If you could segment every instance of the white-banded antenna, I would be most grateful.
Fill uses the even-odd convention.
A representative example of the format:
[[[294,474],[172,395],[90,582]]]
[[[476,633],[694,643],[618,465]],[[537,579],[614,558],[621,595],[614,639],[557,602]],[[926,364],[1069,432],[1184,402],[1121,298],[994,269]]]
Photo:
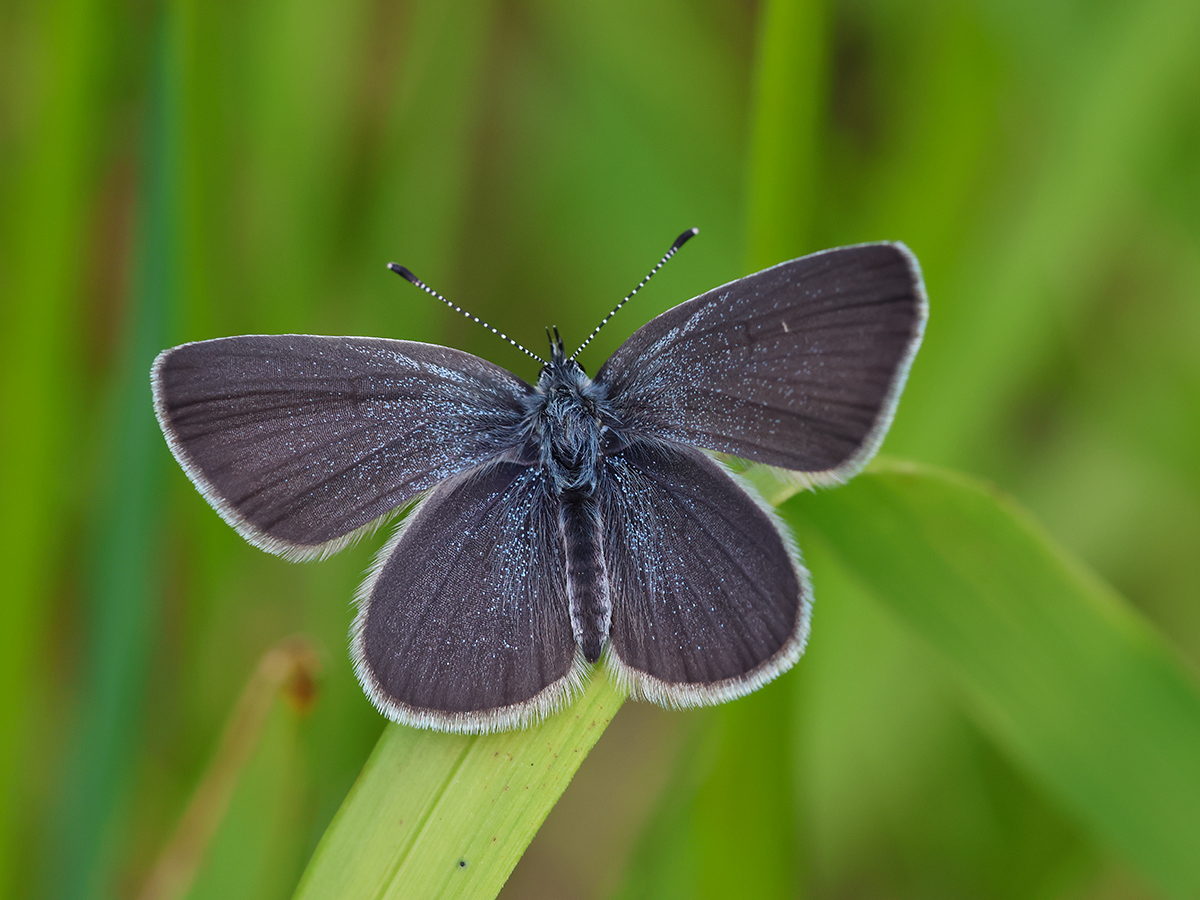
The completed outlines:
[[[465,317],[484,327],[516,348],[543,365],[547,365],[546,361],[529,350],[507,335],[479,318],[453,303],[419,279],[407,268],[396,263],[388,263],[387,268],[445,304]]]
[[[687,241],[698,234],[698,228],[694,227],[682,233],[673,243],[668,251],[642,280],[635,287],[629,294],[625,296],[601,322],[568,359],[575,360],[578,355],[596,336],[607,323],[665,264]]]

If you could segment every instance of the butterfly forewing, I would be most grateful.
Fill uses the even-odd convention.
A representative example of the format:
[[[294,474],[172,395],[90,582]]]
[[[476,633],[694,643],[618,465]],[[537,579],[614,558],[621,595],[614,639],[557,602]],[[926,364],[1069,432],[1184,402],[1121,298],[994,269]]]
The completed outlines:
[[[377,570],[364,586],[354,632],[353,653],[359,678],[375,704],[393,720],[455,731],[483,731],[526,724],[564,701],[582,677],[568,612],[565,562],[556,502],[548,492],[543,474],[537,469],[501,461],[466,473],[436,488],[412,513],[394,542],[381,553]]]
[[[156,410],[167,440],[181,465],[217,510],[251,542],[269,551],[299,558],[337,549],[350,536],[445,479],[503,452],[522,414],[521,400],[530,387],[502,368],[463,352],[439,346],[384,339],[282,335],[233,337],[183,345],[160,354],[152,373]]]
[[[926,305],[916,261],[901,244],[871,244],[826,251],[784,263],[703,294],[660,315],[632,335],[600,370],[596,380],[606,386],[613,407],[622,426],[812,475],[812,481],[838,480],[852,474],[870,458],[885,432],[923,330]]]
[[[605,555],[612,606],[610,663],[639,695],[665,704],[685,706],[722,701],[748,692],[788,668],[800,656],[807,634],[810,603],[807,577],[781,524],[709,456],[691,448],[644,440],[606,460],[606,477],[601,480],[600,503],[603,511]]]

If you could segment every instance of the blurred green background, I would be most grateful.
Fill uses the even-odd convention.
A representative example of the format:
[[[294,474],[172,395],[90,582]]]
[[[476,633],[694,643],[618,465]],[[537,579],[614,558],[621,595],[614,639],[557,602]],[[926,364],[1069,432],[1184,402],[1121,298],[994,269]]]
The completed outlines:
[[[288,634],[310,635],[325,670],[311,712],[273,707],[191,893],[195,897],[286,898],[384,725],[355,684],[345,652],[352,593],[380,538],[319,564],[293,565],[250,548],[209,509],[171,460],[152,417],[147,371],[159,349],[187,340],[254,332],[370,334],[449,343],[535,378],[532,362],[384,270],[391,259],[539,353],[550,323],[578,342],[687,226],[702,232],[584,353],[590,372],[640,323],[685,298],[766,265],[831,245],[903,239],[921,259],[931,300],[930,328],[884,452],[986,476],[1011,493],[1145,616],[1195,675],[1200,665],[1200,10],[1195,0],[730,2],[481,0],[7,1],[0,8],[0,516],[0,897],[135,897],[186,804],[259,657]],[[653,896],[648,885],[703,881],[710,896],[1153,898],[1158,889],[1075,820],[987,733],[931,652],[883,607],[821,578],[815,563],[817,604],[809,655],[775,686],[723,710],[680,713],[627,703],[512,876],[505,897]],[[698,844],[662,825],[683,808],[736,822],[775,821],[753,799],[772,795],[790,810],[771,837],[796,864],[783,883],[757,883],[752,852]],[[661,862],[704,870],[678,879]]]

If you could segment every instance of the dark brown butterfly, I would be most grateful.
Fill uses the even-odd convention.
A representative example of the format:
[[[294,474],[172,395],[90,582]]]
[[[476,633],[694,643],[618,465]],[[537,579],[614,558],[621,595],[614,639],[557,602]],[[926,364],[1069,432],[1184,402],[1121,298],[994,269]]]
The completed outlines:
[[[784,469],[813,486],[843,481],[867,464],[887,430],[926,322],[926,300],[917,261],[902,244],[876,243],[819,252],[732,282],[677,306],[640,328],[590,379],[557,337],[535,385],[475,356],[445,347],[390,339],[293,335],[232,337],[187,344],[162,352],[152,370],[155,410],[171,451],[204,496],[251,544],[291,559],[320,558],[336,552],[408,504],[414,504],[359,592],[351,649],[357,675],[372,702],[391,720],[450,731],[477,732],[524,726],[567,702],[598,661],[636,696],[673,707],[717,703],[746,694],[789,668],[804,651],[811,603],[809,581],[787,530],[756,493],[701,448]],[[695,231],[682,234],[661,264]]]

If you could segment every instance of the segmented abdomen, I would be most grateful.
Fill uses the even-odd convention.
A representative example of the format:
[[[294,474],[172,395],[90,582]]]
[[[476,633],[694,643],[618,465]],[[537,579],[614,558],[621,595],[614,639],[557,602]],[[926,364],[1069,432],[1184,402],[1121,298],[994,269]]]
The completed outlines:
[[[560,507],[560,525],[566,556],[571,620],[576,641],[588,662],[596,662],[599,658],[608,635],[611,618],[611,606],[602,549],[602,534],[598,502],[591,498],[563,496]]]

